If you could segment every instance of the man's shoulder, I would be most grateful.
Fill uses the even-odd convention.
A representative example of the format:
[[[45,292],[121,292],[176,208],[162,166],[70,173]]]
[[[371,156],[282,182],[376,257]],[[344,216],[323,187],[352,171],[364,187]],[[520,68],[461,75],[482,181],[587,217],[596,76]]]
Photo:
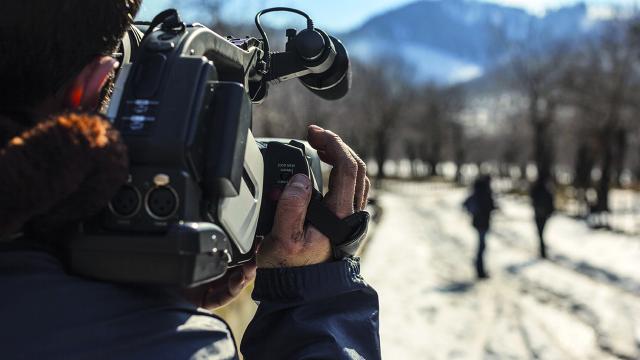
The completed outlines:
[[[88,280],[66,274],[55,259],[42,254],[26,253],[14,253],[9,255],[0,253],[0,268],[7,270],[0,275],[0,286],[5,294],[11,294],[0,299],[0,314],[5,325],[0,333],[4,339],[10,339],[11,349],[3,349],[13,353],[28,354],[27,358],[67,358],[71,357],[124,358],[160,358],[183,359],[195,358],[236,359],[236,352],[233,337],[225,322],[209,312],[189,304],[171,290],[152,287],[126,286]]]

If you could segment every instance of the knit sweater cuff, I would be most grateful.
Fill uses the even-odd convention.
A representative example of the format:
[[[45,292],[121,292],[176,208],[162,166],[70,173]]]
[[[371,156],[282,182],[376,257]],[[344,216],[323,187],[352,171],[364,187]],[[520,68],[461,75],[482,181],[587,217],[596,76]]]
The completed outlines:
[[[289,303],[310,302],[332,297],[359,289],[369,287],[360,275],[360,268],[359,259],[352,257],[337,261],[300,267],[264,269],[258,269],[254,289],[252,296],[254,300],[259,301]]]

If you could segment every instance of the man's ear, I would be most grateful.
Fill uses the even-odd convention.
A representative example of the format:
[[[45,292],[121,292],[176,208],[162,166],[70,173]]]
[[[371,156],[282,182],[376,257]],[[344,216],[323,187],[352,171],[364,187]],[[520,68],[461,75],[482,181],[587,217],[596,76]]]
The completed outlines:
[[[83,68],[81,72],[73,79],[65,97],[66,106],[68,109],[75,110],[83,109],[88,110],[95,110],[99,103],[101,93],[111,73],[119,64],[116,60],[108,56],[101,56],[96,58]]]

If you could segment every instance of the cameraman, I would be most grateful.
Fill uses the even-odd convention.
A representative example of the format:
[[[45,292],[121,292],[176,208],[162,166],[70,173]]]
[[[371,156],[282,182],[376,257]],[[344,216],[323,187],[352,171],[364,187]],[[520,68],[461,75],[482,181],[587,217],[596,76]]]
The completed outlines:
[[[377,293],[360,278],[358,259],[333,260],[329,240],[315,229],[304,227],[306,210],[311,194],[310,180],[304,175],[294,176],[281,195],[272,232],[261,245],[256,264],[229,271],[224,278],[188,292],[152,286],[130,286],[87,280],[68,273],[62,244],[71,236],[79,221],[102,209],[128,176],[127,152],[116,131],[96,112],[106,104],[117,62],[110,56],[138,10],[140,0],[27,0],[3,2],[0,26],[0,281],[1,357],[8,359],[118,359],[183,358],[237,359],[235,341],[224,321],[199,306],[211,308],[228,303],[255,276],[254,299],[260,303],[256,314],[247,330],[240,348],[247,359],[378,359],[379,353]],[[335,133],[310,125],[308,139],[323,160],[334,166],[325,202],[341,219],[366,206],[369,183],[363,163]]]

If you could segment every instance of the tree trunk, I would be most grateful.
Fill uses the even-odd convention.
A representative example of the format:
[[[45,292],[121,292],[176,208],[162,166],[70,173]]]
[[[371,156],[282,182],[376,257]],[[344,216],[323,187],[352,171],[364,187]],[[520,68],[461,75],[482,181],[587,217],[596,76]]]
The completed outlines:
[[[601,172],[602,172],[600,181],[597,187],[597,195],[596,212],[609,212],[609,193],[611,181],[611,172],[613,163],[612,144],[612,130],[607,128],[603,132],[601,136],[602,151],[603,151],[602,155]]]
[[[615,179],[614,179],[616,186],[621,187],[622,185],[622,178],[625,168],[625,163],[628,144],[627,138],[627,134],[625,129],[619,126],[615,133],[615,156],[613,160],[615,165]]]
[[[463,179],[462,178],[462,167],[465,161],[465,151],[463,142],[464,140],[464,131],[461,125],[457,123],[454,123],[453,128],[453,139],[454,159],[456,167],[455,180],[456,183],[461,184]]]
[[[573,186],[578,189],[582,189],[585,190],[591,187],[591,174],[593,170],[594,164],[593,159],[591,155],[592,150],[590,148],[584,141],[579,146],[577,151],[576,158],[574,173]]]
[[[438,176],[439,174],[438,169],[438,165],[441,159],[441,153],[442,143],[440,139],[434,136],[431,141],[426,148],[427,150],[426,156],[427,162],[429,166],[429,177]]]
[[[419,176],[418,172],[417,163],[417,152],[415,148],[415,145],[411,143],[407,143],[405,149],[406,154],[408,159],[410,163],[410,168],[411,178],[415,179]]]
[[[551,178],[553,169],[554,157],[553,143],[549,133],[551,126],[554,121],[556,104],[552,101],[548,99],[543,119],[539,119],[539,120],[535,127],[536,137],[536,165],[538,169],[538,178],[546,182]]]
[[[437,165],[439,164],[438,159],[437,161],[433,156],[428,159],[428,162],[430,170],[429,176],[431,177],[438,176],[439,174]]]
[[[384,163],[386,162],[388,155],[388,148],[389,146],[386,129],[382,128],[376,131],[375,136],[375,145],[374,154],[376,162],[378,166],[378,172],[376,176],[377,180],[383,180],[386,176],[384,168]]]
[[[456,156],[455,163],[456,166],[455,181],[458,185],[463,183],[463,179],[462,168],[464,164],[464,152],[456,152]]]
[[[551,159],[547,143],[547,124],[543,122],[537,122],[534,127],[534,140],[535,162],[538,173],[538,178],[542,181],[547,181],[551,174]]]

